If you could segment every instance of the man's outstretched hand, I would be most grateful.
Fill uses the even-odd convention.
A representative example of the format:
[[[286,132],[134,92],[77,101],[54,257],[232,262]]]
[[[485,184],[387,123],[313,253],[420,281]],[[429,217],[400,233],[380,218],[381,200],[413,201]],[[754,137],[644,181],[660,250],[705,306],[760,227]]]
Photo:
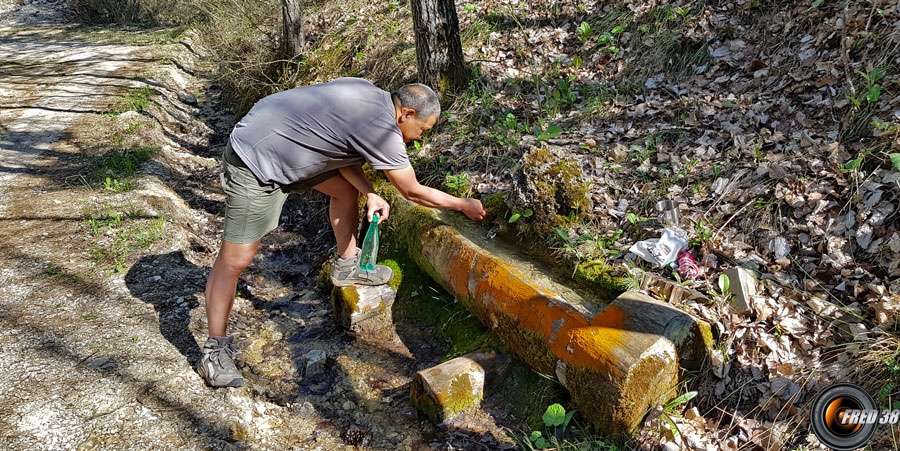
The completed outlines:
[[[465,203],[461,211],[470,219],[475,220],[482,220],[487,214],[482,205],[481,201],[472,198],[464,199]]]
[[[381,197],[374,193],[369,193],[367,196],[367,219],[371,222],[374,213],[379,213],[379,222],[385,221],[389,216],[390,205]]]

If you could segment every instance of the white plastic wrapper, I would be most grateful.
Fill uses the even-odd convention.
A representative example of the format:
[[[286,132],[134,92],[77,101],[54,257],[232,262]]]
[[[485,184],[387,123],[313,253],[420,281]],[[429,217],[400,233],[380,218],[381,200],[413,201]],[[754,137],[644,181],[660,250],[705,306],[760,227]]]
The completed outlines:
[[[688,245],[688,241],[685,232],[675,227],[664,228],[662,237],[637,242],[630,247],[629,251],[639,256],[649,262],[655,264],[659,267],[663,267],[675,261],[679,252]]]

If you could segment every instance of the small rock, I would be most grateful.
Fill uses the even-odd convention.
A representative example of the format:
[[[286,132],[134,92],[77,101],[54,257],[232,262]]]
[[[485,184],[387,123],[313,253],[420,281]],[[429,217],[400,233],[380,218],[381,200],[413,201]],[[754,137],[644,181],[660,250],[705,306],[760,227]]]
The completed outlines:
[[[711,188],[715,195],[721,195],[724,191],[728,184],[728,179],[719,177],[712,183]]]
[[[717,268],[718,262],[717,255],[710,253],[704,256],[701,261],[701,265],[705,267],[713,269]]]
[[[157,275],[153,276],[148,280],[151,282],[157,282],[161,280],[162,278],[161,276]]]
[[[747,313],[751,311],[750,304],[750,300],[757,292],[757,280],[750,272],[740,267],[733,267],[724,273],[729,279],[729,291],[733,296],[733,301],[729,304],[737,313]]]
[[[313,350],[308,352],[304,356],[306,363],[306,376],[312,376],[321,373],[323,369],[325,360],[327,356],[325,352],[321,350]]]
[[[197,97],[193,95],[189,94],[185,96],[184,95],[183,102],[187,104],[196,106],[198,102]]]
[[[298,406],[292,406],[292,410],[295,410],[298,415],[302,418],[307,419],[311,418],[315,413],[315,408],[311,403],[307,401],[308,402],[304,402]]]
[[[679,446],[673,442],[667,442],[663,448],[663,451],[679,451]]]
[[[127,111],[118,115],[117,118],[120,121],[124,122],[128,122],[140,119],[142,116],[140,112],[134,111]]]
[[[790,246],[788,242],[785,238],[779,236],[770,241],[769,246],[769,250],[775,254],[776,259],[784,258],[789,254],[790,250]]]
[[[610,151],[610,157],[613,161],[621,163],[627,159],[628,155],[628,148],[620,143],[615,144]]]
[[[685,436],[685,441],[688,449],[702,449],[702,443],[699,435],[694,434]]]
[[[355,409],[356,407],[355,403],[349,400],[348,400],[343,403],[342,408],[347,411]]]

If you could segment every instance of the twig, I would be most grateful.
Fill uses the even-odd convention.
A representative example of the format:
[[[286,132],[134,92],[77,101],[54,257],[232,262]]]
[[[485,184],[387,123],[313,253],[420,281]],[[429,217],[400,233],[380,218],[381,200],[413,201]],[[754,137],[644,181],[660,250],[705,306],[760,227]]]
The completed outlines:
[[[711,236],[710,239],[717,237],[728,224],[739,214],[750,205],[749,201],[748,203],[746,203],[727,220],[716,232],[716,233]]]
[[[872,19],[877,9],[880,2],[879,0],[874,0],[872,3],[872,7],[866,23],[865,32],[868,32],[871,24]]]

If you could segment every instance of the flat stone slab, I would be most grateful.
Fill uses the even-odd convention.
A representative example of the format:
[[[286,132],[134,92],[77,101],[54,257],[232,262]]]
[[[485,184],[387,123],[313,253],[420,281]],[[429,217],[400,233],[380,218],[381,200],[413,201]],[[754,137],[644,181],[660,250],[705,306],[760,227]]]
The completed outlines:
[[[336,322],[343,328],[359,334],[375,334],[392,326],[391,308],[396,297],[396,292],[387,284],[375,286],[361,286],[333,287],[331,299]]]
[[[453,421],[457,416],[466,414],[480,407],[487,379],[498,376],[506,366],[507,360],[503,355],[494,350],[487,349],[474,352],[452,359],[430,368],[416,372],[411,384],[410,403],[436,423],[443,424]]]

